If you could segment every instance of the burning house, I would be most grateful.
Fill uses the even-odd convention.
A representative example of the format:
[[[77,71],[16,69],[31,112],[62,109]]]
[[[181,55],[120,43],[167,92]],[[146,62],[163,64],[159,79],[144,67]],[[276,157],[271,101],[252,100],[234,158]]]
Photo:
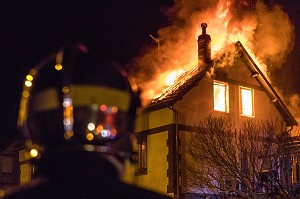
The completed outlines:
[[[160,49],[155,49],[154,55],[142,60],[149,70],[160,68],[167,70],[157,70],[165,79],[156,78],[149,86],[142,86],[146,93],[147,97],[143,96],[144,101],[147,101],[145,108],[137,120],[136,127],[136,135],[137,139],[136,150],[139,155],[137,165],[128,169],[125,176],[126,180],[134,184],[163,193],[182,198],[191,198],[192,193],[200,193],[196,190],[191,188],[189,183],[192,178],[196,178],[187,171],[189,142],[195,129],[195,123],[208,116],[230,118],[237,126],[247,120],[265,120],[278,118],[282,125],[287,131],[298,124],[296,120],[269,79],[264,65],[252,55],[254,50],[258,58],[265,57],[270,60],[275,57],[282,59],[290,52],[291,41],[293,29],[286,14],[277,7],[268,12],[262,2],[253,0],[233,1],[222,0],[216,1],[178,1],[176,7],[180,21],[174,27],[161,29],[159,39],[153,38]],[[7,169],[12,162],[11,154],[2,154],[2,161],[6,166],[2,166],[1,177],[10,175],[9,181],[23,184],[31,180],[33,170],[25,156],[23,147],[19,152],[19,168],[13,171]],[[291,169],[287,180],[295,184],[300,182],[300,162],[297,155],[291,157],[287,169]],[[203,23],[201,27],[203,33],[196,33],[199,28],[199,21],[207,21],[209,26]],[[177,66],[170,69],[164,68],[168,61]],[[160,64],[161,60],[150,63],[149,59],[155,60],[163,57],[166,64]],[[166,84],[158,91],[153,91],[155,86],[162,83]],[[264,170],[261,176],[266,176],[269,171]],[[149,76],[149,72],[144,72],[144,76]],[[12,173],[21,175],[15,178]],[[164,45],[164,40],[171,45]],[[174,31],[180,34],[173,35]],[[167,57],[163,54],[168,51]],[[204,11],[200,14],[200,8]],[[197,35],[197,40],[193,37]],[[229,46],[227,50],[225,46]]]
[[[279,118],[283,126],[287,129],[299,125],[281,98],[272,86],[270,82],[244,47],[240,41],[234,43],[231,51],[228,56],[234,56],[233,62],[227,62],[221,59],[226,59],[226,53],[221,56],[211,60],[211,38],[206,32],[207,24],[202,24],[202,33],[198,38],[198,64],[192,66],[180,73],[172,84],[164,89],[160,94],[154,97],[151,102],[145,109],[138,119],[136,131],[139,159],[137,167],[128,173],[133,177],[133,183],[151,189],[164,193],[177,196],[181,198],[188,198],[189,193],[193,193],[188,184],[188,180],[196,176],[190,176],[186,170],[188,141],[191,137],[191,133],[195,130],[195,123],[204,118],[210,115],[216,117],[229,117],[237,125],[246,120],[267,120],[271,118]]]

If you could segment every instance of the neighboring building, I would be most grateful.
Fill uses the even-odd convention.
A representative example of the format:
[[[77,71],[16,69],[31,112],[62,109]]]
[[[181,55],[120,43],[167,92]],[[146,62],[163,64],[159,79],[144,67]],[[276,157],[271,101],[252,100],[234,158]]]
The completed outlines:
[[[14,145],[10,145],[9,147],[0,153],[0,199],[3,192],[4,188],[5,189],[19,184],[19,161],[18,150],[15,150],[15,146]]]
[[[24,184],[30,182],[32,178],[34,171],[34,167],[30,162],[30,157],[27,150],[25,149],[24,144],[23,146],[19,148],[19,169],[20,171],[19,176],[19,180],[20,184]]]
[[[210,54],[210,36],[206,34],[204,25],[202,34],[198,38],[198,47],[199,65],[186,72],[174,84],[158,97],[152,100],[152,102],[145,110],[138,119],[136,131],[138,146],[139,160],[137,167],[130,172],[134,184],[164,193],[185,198],[184,193],[188,192],[187,182],[192,176],[188,176],[185,170],[186,156],[186,141],[189,137],[190,132],[193,132],[194,126],[200,119],[210,115],[215,116],[229,116],[237,125],[246,119],[253,118],[259,120],[265,120],[273,118],[280,118],[286,128],[297,126],[297,122],[265,76],[247,52],[240,42],[235,43],[235,56],[234,63],[223,67],[219,67],[220,60],[211,61]],[[214,70],[213,75],[210,75],[212,70]]]
[[[3,195],[5,190],[18,185],[27,183],[27,182],[31,181],[33,174],[33,167],[30,163],[30,159],[28,155],[25,155],[25,151],[24,143],[14,142],[4,150],[0,153],[0,199]]]

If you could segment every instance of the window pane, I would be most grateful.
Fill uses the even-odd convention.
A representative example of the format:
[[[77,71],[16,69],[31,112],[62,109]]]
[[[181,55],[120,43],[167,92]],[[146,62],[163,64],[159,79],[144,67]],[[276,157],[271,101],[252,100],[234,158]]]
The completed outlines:
[[[228,88],[227,84],[216,82],[214,82],[214,110],[225,112],[228,112]]]
[[[241,99],[242,111],[242,115],[249,116],[253,116],[253,91],[252,89],[242,88],[241,89]]]
[[[9,157],[3,157],[2,162],[2,173],[13,173],[13,158]]]
[[[141,142],[139,145],[139,168],[147,168],[146,162],[147,158],[146,143],[147,142]]]

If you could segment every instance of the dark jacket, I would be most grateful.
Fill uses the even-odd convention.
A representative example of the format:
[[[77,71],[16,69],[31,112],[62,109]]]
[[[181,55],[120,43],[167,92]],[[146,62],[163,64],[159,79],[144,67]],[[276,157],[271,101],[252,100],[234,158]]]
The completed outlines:
[[[95,156],[95,154],[89,154],[75,155],[69,154],[67,155],[48,158],[41,161],[37,164],[37,170],[33,180],[28,184],[8,191],[4,198],[7,199],[27,199],[31,198],[56,199],[70,198],[75,199],[96,199],[100,198],[111,199],[133,199],[137,198],[141,199],[170,198],[161,194],[129,185],[120,181],[119,175],[114,166],[108,161],[102,158]]]

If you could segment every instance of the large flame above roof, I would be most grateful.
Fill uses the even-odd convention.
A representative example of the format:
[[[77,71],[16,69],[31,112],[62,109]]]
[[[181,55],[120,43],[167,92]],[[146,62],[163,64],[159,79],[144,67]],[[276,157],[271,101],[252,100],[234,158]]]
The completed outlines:
[[[157,43],[160,43],[156,47],[150,48],[134,60],[136,66],[133,71],[132,74],[137,83],[143,89],[142,96],[144,106],[153,100],[161,99],[166,95],[166,91],[175,89],[187,79],[194,74],[198,66],[197,47],[197,38],[201,31],[201,23],[208,23],[207,32],[211,37],[211,47],[212,59],[218,59],[219,55],[231,50],[231,44],[240,41],[254,60],[267,77],[267,71],[273,70],[265,66],[280,67],[285,60],[287,55],[292,49],[293,37],[293,27],[289,20],[288,15],[277,5],[266,5],[260,0],[213,0],[209,1],[193,0],[188,1],[180,0],[175,0],[173,7],[168,10],[167,15],[174,19],[172,25],[163,28],[158,31]],[[231,57],[229,55],[226,62],[231,61]]]

